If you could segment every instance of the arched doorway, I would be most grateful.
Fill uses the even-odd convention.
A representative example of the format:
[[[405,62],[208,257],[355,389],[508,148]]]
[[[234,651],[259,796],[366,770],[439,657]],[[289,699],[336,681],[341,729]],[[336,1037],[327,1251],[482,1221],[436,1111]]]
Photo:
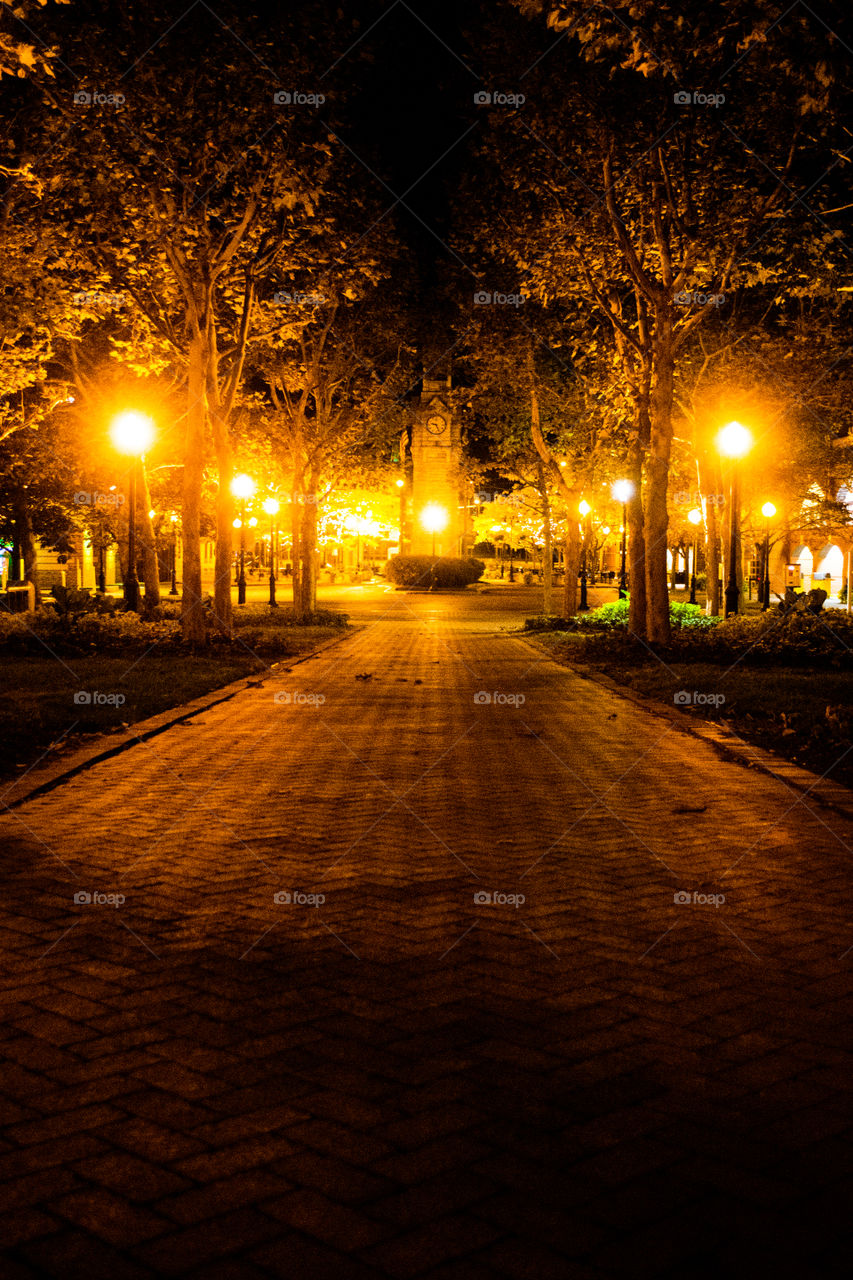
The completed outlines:
[[[844,582],[845,558],[842,549],[836,544],[828,544],[823,547],[815,558],[813,585],[825,589],[830,597],[838,597]]]

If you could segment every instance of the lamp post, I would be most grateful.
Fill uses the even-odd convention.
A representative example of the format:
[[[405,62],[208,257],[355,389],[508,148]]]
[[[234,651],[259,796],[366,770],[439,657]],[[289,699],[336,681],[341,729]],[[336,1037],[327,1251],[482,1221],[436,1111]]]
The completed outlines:
[[[768,501],[762,505],[762,514],[765,519],[765,530],[763,554],[764,566],[764,575],[762,597],[762,611],[767,611],[770,606],[769,546],[770,521],[776,514],[776,508],[774,504]]]
[[[426,530],[432,534],[432,551],[433,561],[436,557],[436,535],[447,527],[448,519],[448,512],[437,503],[429,503],[423,510],[421,514],[421,522]]]
[[[172,534],[171,539],[171,585],[169,594],[172,596],[178,596],[176,571],[177,565],[177,527],[178,515],[173,513],[170,518]]]
[[[406,502],[405,479],[399,478],[394,482],[399,491],[399,519],[400,533],[398,545],[400,554],[405,554],[404,541],[406,518]]]
[[[276,539],[275,518],[280,508],[278,500],[274,498],[267,498],[263,504],[264,511],[270,516],[270,546],[269,603],[270,607],[277,607],[276,592]]]
[[[694,509],[689,512],[687,517],[689,522],[694,526],[694,533],[692,543],[692,562],[690,584],[690,591],[689,602],[696,605],[696,566],[698,546],[698,527],[702,520],[702,512],[698,509]]]
[[[240,517],[239,521],[240,537],[240,558],[238,582],[238,604],[243,606],[246,602],[245,552],[245,509],[246,501],[255,491],[254,481],[247,475],[242,473],[235,476],[232,481],[231,488],[232,494],[240,500]]]
[[[627,505],[634,493],[634,486],[630,480],[619,480],[612,487],[612,495],[622,506],[621,563],[618,596],[619,600],[627,597],[626,553],[627,523]]]
[[[579,511],[583,521],[582,540],[582,554],[580,580],[580,596],[579,611],[588,611],[589,607],[587,597],[587,532],[586,519],[593,508],[583,499],[579,505]]]
[[[739,522],[739,459],[748,452],[752,444],[752,436],[749,430],[739,422],[733,421],[724,426],[718,434],[717,443],[720,452],[730,459],[730,492],[728,578],[725,594],[725,618],[738,613],[740,592],[737,579],[737,557]]]
[[[125,411],[112,420],[111,435],[114,446],[118,451],[131,456],[128,525],[128,562],[123,585],[123,595],[127,609],[138,613],[139,601],[139,585],[136,568],[136,525],[137,469],[140,460],[153,441],[154,435],[154,425],[148,417],[136,411]]]

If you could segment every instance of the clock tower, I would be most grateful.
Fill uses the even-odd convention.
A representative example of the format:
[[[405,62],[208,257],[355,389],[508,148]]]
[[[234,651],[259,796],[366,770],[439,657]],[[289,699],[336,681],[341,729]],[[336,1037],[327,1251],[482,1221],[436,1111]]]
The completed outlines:
[[[460,544],[463,531],[460,464],[461,460],[461,431],[453,419],[450,404],[450,376],[440,379],[423,378],[422,390],[412,430],[411,454],[412,460],[411,554],[431,555],[434,544],[437,555],[456,556],[461,554]],[[445,526],[434,533],[424,522],[424,513],[428,508],[428,516],[438,516],[437,525],[446,514]]]

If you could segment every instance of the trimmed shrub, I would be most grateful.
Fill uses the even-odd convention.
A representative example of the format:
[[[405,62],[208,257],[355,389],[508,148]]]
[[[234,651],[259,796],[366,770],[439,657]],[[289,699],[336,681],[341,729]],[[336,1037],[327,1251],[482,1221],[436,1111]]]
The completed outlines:
[[[598,631],[627,628],[629,617],[629,600],[627,597],[606,604],[587,613],[579,614],[570,620],[544,615],[525,620],[524,629],[531,631],[565,631],[578,629]],[[673,630],[692,629],[706,629],[716,626],[721,618],[706,615],[701,607],[686,602],[670,601],[670,622]]]
[[[471,558],[457,558],[424,556],[396,555],[388,561],[386,575],[389,581],[400,587],[447,588],[462,588],[478,580],[485,571],[484,561]]]
[[[668,644],[652,646],[654,653],[672,663],[706,663],[730,666],[738,662],[750,667],[794,667],[846,671],[853,671],[853,620],[834,610],[828,615],[766,613],[758,617],[739,616],[725,621],[716,620],[711,627],[687,627],[675,629]],[[566,640],[567,654],[588,662],[617,660],[631,665],[651,661],[649,646],[635,639],[622,626],[598,629],[582,628],[583,640]]]

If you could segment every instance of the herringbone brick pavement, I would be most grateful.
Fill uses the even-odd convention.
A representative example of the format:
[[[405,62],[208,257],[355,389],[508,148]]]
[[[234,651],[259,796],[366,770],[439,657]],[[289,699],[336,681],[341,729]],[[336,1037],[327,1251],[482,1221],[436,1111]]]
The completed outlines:
[[[519,639],[459,626],[452,616],[392,599],[387,617],[326,652],[84,773],[2,817],[4,891],[0,911],[4,1128],[0,1145],[3,1276],[378,1277],[577,1277],[746,1274],[757,1266],[828,1276],[848,1270],[853,1194],[851,1005],[853,934],[852,825],[772,778],[721,760],[711,747],[542,657]]]

